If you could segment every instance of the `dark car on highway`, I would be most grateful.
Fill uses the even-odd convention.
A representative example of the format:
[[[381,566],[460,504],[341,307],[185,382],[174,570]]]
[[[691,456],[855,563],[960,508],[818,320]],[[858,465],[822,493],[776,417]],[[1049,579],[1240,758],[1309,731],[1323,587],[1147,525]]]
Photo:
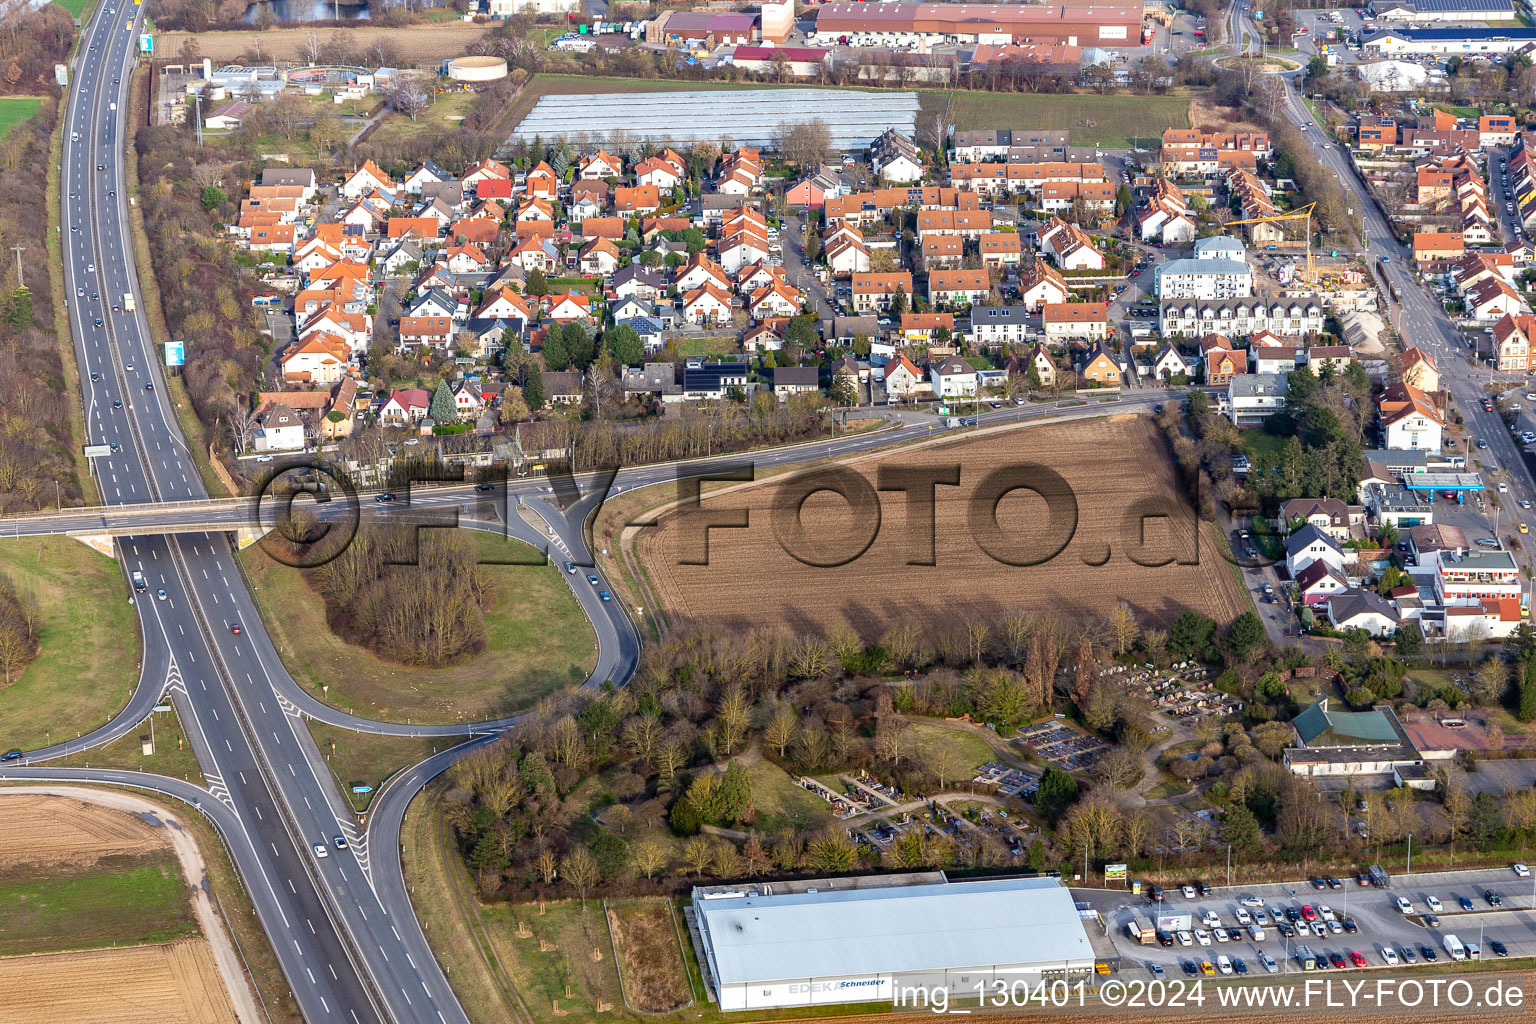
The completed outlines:
[[[23,755],[23,751],[17,748],[13,748],[0,755],[0,762],[7,762],[21,759]]]

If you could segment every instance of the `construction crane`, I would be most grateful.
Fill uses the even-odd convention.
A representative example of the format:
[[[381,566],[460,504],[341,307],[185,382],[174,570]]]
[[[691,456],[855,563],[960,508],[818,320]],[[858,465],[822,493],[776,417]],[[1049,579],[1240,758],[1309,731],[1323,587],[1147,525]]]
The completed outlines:
[[[1316,204],[1315,202],[1288,213],[1240,220],[1228,221],[1225,227],[1254,224],[1286,222],[1301,220],[1306,220],[1306,270],[1302,280],[1309,285],[1316,285],[1317,277],[1314,267],[1311,245],[1312,235],[1310,228],[1310,221]]]

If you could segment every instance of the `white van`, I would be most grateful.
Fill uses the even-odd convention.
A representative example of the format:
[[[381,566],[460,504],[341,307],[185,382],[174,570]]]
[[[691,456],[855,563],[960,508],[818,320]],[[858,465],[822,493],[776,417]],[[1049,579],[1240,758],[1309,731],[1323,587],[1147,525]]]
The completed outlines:
[[[1266,939],[1265,930],[1257,924],[1253,924],[1248,927],[1248,933],[1253,942],[1262,942]]]

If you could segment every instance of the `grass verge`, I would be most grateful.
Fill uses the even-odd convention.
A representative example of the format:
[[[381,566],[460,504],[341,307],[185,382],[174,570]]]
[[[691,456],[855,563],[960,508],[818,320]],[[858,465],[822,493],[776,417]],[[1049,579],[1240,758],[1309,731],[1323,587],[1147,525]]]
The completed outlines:
[[[306,719],[306,724],[322,755],[331,769],[336,782],[358,813],[366,812],[373,797],[382,789],[384,782],[399,771],[416,764],[449,745],[454,745],[454,738],[423,738],[386,736],[357,732]],[[369,793],[354,793],[353,788],[360,786],[371,787]]]
[[[487,643],[480,655],[446,668],[418,668],[394,664],[340,638],[329,628],[324,603],[300,573],[274,562],[256,545],[240,554],[267,628],[293,677],[330,704],[381,720],[433,723],[469,722],[504,716],[529,707],[543,696],[583,682],[596,662],[596,649],[593,631],[556,565],[485,564],[493,591],[485,609]],[[533,552],[521,543],[475,531],[482,563],[528,561]]]
[[[80,871],[52,864],[45,874],[32,867],[0,875],[0,918],[6,922],[0,933],[0,955],[36,953],[167,942],[200,932],[185,892],[185,882],[174,854],[167,850],[136,857],[110,857]]]
[[[29,749],[49,745],[52,729],[84,733],[106,723],[129,701],[138,679],[142,638],[129,601],[129,587],[115,561],[70,538],[53,538],[13,540],[0,544],[0,573],[13,585],[24,603],[38,610],[41,638],[40,653],[11,686],[0,688],[0,745]]]
[[[42,97],[0,97],[0,140],[6,138],[13,127],[35,115],[40,108],[42,101]]]
[[[155,712],[131,733],[110,743],[54,760],[50,764],[68,767],[104,768],[153,773],[202,784],[202,771],[175,710],[166,712]],[[153,753],[147,755],[142,752],[142,743],[153,738]]]
[[[84,502],[88,504],[100,504],[100,497],[95,478],[90,471],[82,449],[86,434],[79,371],[68,314],[68,294],[63,271],[61,205],[61,181],[66,103],[61,99],[60,113],[51,138],[46,190],[49,228],[47,246],[55,332],[59,350],[62,378],[61,384],[69,411],[72,459]]]

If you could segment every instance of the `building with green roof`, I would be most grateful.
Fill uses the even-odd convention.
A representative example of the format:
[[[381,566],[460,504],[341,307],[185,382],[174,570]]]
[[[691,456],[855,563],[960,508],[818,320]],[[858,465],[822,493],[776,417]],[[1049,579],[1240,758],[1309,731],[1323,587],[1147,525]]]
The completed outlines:
[[[1292,721],[1296,743],[1284,752],[1285,763],[1294,774],[1314,776],[1390,775],[1396,768],[1423,764],[1423,759],[1389,705],[1379,705],[1365,712],[1330,709],[1330,697],[1324,696],[1298,714]]]

